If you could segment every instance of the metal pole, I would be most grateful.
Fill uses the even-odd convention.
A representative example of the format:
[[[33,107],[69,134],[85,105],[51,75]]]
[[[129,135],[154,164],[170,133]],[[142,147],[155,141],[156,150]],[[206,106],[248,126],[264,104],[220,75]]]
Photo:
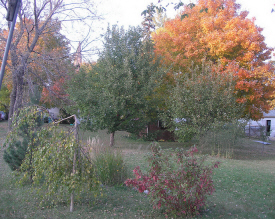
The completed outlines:
[[[3,59],[0,72],[0,91],[1,89],[2,83],[4,75],[5,68],[7,60],[10,47],[12,39],[14,29],[16,22],[18,12],[21,5],[21,0],[18,0],[18,2],[15,10],[15,14],[12,22],[11,23],[9,34],[7,41],[7,42]]]

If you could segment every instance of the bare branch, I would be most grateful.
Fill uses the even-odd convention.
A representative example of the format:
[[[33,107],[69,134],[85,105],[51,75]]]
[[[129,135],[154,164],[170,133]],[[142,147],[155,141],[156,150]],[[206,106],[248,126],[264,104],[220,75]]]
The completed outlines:
[[[102,18],[97,15],[95,0],[23,0],[19,13],[10,53],[11,64],[10,69],[12,73],[13,87],[11,98],[10,119],[22,105],[24,88],[23,87],[24,83],[31,84],[32,81],[37,81],[44,86],[54,95],[58,95],[47,86],[49,80],[54,80],[59,77],[68,73],[68,69],[72,69],[69,57],[69,50],[68,45],[72,42],[67,42],[67,40],[63,35],[59,33],[61,25],[64,30],[64,23],[71,24],[72,28],[67,25],[67,33],[72,32],[69,36],[77,36],[76,40],[82,42],[83,51],[87,49],[91,44],[91,36],[94,30],[93,22]],[[5,38],[2,31],[7,28],[7,22],[0,20],[0,25],[5,28],[0,28],[0,43],[5,42]],[[0,16],[5,15],[7,8],[7,0],[0,0]],[[44,46],[49,37],[53,36],[54,46]],[[53,48],[56,48],[56,51],[49,51]],[[8,122],[10,127],[12,119]],[[50,38],[48,43],[52,43]],[[67,64],[69,67],[65,68]]]

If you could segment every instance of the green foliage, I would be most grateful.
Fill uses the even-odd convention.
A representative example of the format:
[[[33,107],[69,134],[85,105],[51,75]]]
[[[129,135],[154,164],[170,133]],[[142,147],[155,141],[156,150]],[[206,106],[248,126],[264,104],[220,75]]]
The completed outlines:
[[[234,90],[235,82],[232,72],[221,72],[217,66],[207,64],[200,67],[194,67],[183,73],[180,73],[175,76],[175,86],[171,86],[171,96],[166,99],[167,112],[162,117],[166,124],[171,127],[171,130],[175,130],[175,134],[177,135],[179,141],[184,141],[192,139],[194,137],[200,137],[208,131],[212,129],[218,129],[231,122],[241,118],[243,110],[243,105],[236,102],[236,97],[233,91]]]
[[[98,138],[93,138],[92,140],[88,142],[88,146],[90,154],[92,158],[92,163],[94,164],[96,173],[98,179],[102,184],[111,186],[115,185],[119,185],[123,184],[123,183],[127,177],[127,168],[125,165],[122,153],[120,150],[107,147],[100,143]]]
[[[234,155],[234,150],[235,150],[237,146],[241,144],[243,140],[244,134],[245,125],[248,124],[244,121],[245,122],[237,121],[232,121],[231,123],[223,124],[223,126],[218,127],[214,128],[216,129],[210,130],[204,135],[199,138],[199,143],[198,143],[201,147],[202,150],[208,150],[207,152],[213,155],[220,156],[228,158],[232,158]]]
[[[70,117],[71,116],[70,115],[66,110],[65,108],[60,108],[59,111],[59,117],[62,118],[68,118],[69,116],[70,118],[69,119],[65,120],[62,121],[61,124],[72,124],[76,121],[74,121],[74,117]]]
[[[164,131],[165,130],[155,130],[157,131],[152,131],[148,133],[149,134],[143,136],[143,139],[146,141],[156,141],[156,138],[157,140],[159,136],[163,136],[162,135]]]
[[[137,141],[142,142],[151,141],[149,142],[156,141],[157,137],[162,135],[163,131],[164,130],[155,130],[157,131],[152,131],[148,133],[144,134],[141,137],[139,133],[138,135],[136,134],[131,134],[127,136],[124,137]]]
[[[78,194],[84,190],[88,190],[99,191],[99,182],[95,174],[95,169],[90,160],[83,152],[76,138],[76,129],[68,131],[60,130],[55,122],[43,126],[38,129],[34,129],[37,120],[42,117],[39,111],[43,109],[36,106],[30,106],[20,111],[18,118],[20,118],[13,123],[13,130],[9,134],[5,143],[13,143],[18,136],[20,128],[23,124],[27,123],[29,128],[28,130],[32,140],[28,145],[27,153],[20,168],[20,170],[25,172],[24,176],[20,179],[19,183],[23,184],[31,174],[34,185],[40,185],[39,191],[43,191],[43,196],[42,201],[46,201],[50,199],[56,201],[65,194],[71,193]]]
[[[1,89],[0,92],[0,111],[4,111],[6,114],[9,110],[10,98],[10,92],[7,87],[3,84]]]
[[[8,164],[12,170],[19,170],[20,167],[25,157],[27,157],[25,163],[29,164],[25,169],[30,177],[31,182],[32,181],[33,163],[33,152],[36,148],[38,144],[35,138],[37,138],[37,132],[43,123],[42,118],[42,114],[38,111],[31,108],[27,108],[21,110],[18,116],[14,121],[14,126],[12,131],[7,140],[8,144],[8,148],[4,152],[4,159]],[[31,114],[31,117],[26,117],[26,114]],[[17,139],[23,139],[22,142]]]
[[[61,195],[61,198],[64,193],[73,193],[78,194],[82,191],[89,191],[93,190],[97,192],[99,183],[95,176],[95,170],[89,159],[82,154],[78,143],[73,135],[57,128],[56,125],[44,130],[39,134],[40,147],[34,154],[34,169],[35,175],[33,179],[36,184],[43,182],[39,190],[47,191],[43,201],[53,197],[53,195]]]
[[[109,133],[113,133],[119,130],[125,130],[131,133],[138,133],[150,120],[151,113],[156,111],[156,100],[151,97],[160,80],[162,73],[158,66],[158,61],[154,58],[152,42],[147,41],[143,42],[142,28],[131,27],[126,31],[122,28],[114,26],[108,29],[105,35],[104,49],[100,55],[98,62],[94,65],[88,66],[83,66],[78,74],[74,74],[68,86],[70,97],[76,104],[74,110],[79,110],[81,118],[86,119],[88,128],[92,129],[107,129]]]
[[[163,208],[167,217],[170,214],[174,216],[182,216],[198,214],[201,209],[205,206],[206,198],[209,195],[213,194],[214,188],[212,178],[212,173],[213,169],[218,167],[219,162],[217,162],[212,165],[206,165],[205,162],[206,157],[195,157],[194,153],[198,151],[195,147],[186,152],[182,149],[176,149],[175,151],[169,150],[162,150],[159,145],[153,145],[151,154],[148,159],[150,169],[147,174],[142,174],[142,173],[138,165],[133,171],[136,177],[135,179],[129,179],[124,183],[128,186],[133,186],[138,189],[139,192],[147,191],[150,197],[154,207],[158,209]]]
[[[5,161],[13,171],[19,169],[24,159],[27,152],[28,144],[27,140],[24,137],[23,142],[18,141],[13,144],[10,144],[8,148],[8,149],[5,150],[4,153],[3,157]]]

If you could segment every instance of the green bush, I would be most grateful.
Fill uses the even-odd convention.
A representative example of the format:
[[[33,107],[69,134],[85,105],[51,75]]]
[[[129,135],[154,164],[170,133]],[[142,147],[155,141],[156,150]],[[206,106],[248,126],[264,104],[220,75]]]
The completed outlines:
[[[111,186],[115,185],[119,185],[123,183],[127,177],[127,169],[124,163],[122,152],[120,150],[111,148],[112,147],[105,146],[101,144],[98,138],[92,138],[94,139],[88,141],[88,146],[91,158],[94,165],[96,169],[95,171],[99,181],[104,185],[108,185]]]

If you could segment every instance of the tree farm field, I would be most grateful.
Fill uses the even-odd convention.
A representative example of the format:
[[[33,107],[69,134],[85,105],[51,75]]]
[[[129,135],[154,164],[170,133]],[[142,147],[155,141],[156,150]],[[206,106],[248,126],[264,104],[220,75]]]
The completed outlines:
[[[215,190],[212,196],[208,197],[206,207],[199,216],[193,218],[275,218],[275,142],[271,142],[269,146],[264,146],[249,139],[243,139],[240,144],[235,147],[232,158],[228,159],[221,156],[209,156],[209,161],[220,161],[221,165],[214,172],[213,178]],[[98,197],[94,197],[92,193],[88,192],[82,195],[77,199],[74,212],[69,212],[69,197],[67,202],[58,203],[54,206],[50,205],[39,206],[40,196],[32,190],[31,185],[18,186],[16,183],[18,176],[11,171],[3,159],[3,145],[7,132],[7,122],[0,122],[0,142],[1,146],[0,159],[0,218],[113,218],[165,218],[164,214],[159,210],[153,210],[148,195],[139,193],[135,190],[122,185],[113,187],[109,186],[103,188],[103,196]],[[133,177],[132,172],[135,166],[139,165],[142,170],[146,170],[147,166],[145,156],[150,150],[150,142],[138,140],[133,140],[126,137],[129,134],[125,132],[116,132],[115,137],[115,148],[119,148],[123,152],[125,162],[129,173],[129,177]],[[80,136],[84,142],[88,138],[99,137],[103,143],[108,145],[110,135],[103,131],[95,133],[81,131]],[[174,142],[159,142],[162,148],[168,148],[185,147],[189,149],[190,145]],[[204,145],[204,149],[198,148],[200,152],[207,151]]]

